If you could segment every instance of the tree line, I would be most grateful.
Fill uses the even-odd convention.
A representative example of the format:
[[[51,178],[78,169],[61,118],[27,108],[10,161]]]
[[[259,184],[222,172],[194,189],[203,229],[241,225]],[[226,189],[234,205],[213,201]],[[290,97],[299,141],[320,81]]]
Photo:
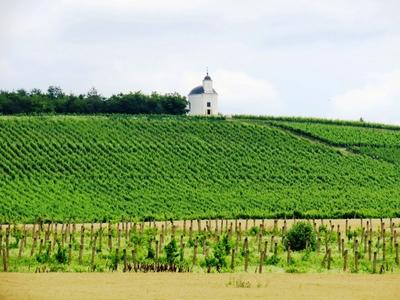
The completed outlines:
[[[187,98],[176,93],[160,94],[155,92],[149,95],[146,95],[139,91],[126,93],[120,93],[107,98],[99,94],[94,87],[86,94],[75,95],[73,94],[66,94],[60,87],[50,86],[45,93],[37,88],[30,91],[22,89],[14,91],[0,91],[0,114],[8,115],[15,114],[52,113],[69,114],[91,114],[106,113],[141,114],[169,114],[178,115],[187,113]]]

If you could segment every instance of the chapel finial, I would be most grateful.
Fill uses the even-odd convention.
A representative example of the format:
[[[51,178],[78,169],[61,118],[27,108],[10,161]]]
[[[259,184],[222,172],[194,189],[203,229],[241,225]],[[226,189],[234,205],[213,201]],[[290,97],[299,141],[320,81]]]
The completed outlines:
[[[204,80],[211,80],[211,77],[209,76],[208,67],[206,67],[206,77],[205,75]]]

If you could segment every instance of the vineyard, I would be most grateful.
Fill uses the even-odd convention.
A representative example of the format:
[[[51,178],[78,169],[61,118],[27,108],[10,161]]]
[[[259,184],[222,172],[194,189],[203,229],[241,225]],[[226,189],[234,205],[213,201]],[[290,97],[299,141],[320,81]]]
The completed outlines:
[[[400,215],[400,193],[398,160],[400,151],[397,142],[400,132],[397,127],[347,124],[323,123],[312,120],[305,122],[256,118],[192,118],[186,117],[105,115],[101,116],[12,116],[0,118],[0,222],[32,223],[37,221],[52,222],[88,222],[128,220],[134,221],[233,218],[279,218],[295,216],[308,218],[371,217],[395,217]]]
[[[322,122],[318,120],[313,122],[298,122],[301,120],[294,121],[289,119],[287,120],[272,120],[269,124],[280,127],[298,134],[304,135],[328,144],[334,146],[345,147],[349,150],[358,153],[368,155],[375,159],[382,159],[395,164],[400,164],[400,127],[377,124],[375,127],[371,124],[340,122],[332,123]]]
[[[399,219],[335,220],[258,220],[254,219],[238,220],[218,220],[195,220],[176,222],[171,221],[159,222],[129,222],[89,224],[78,225],[74,223],[19,225],[3,225],[0,229],[2,271],[7,272],[143,272],[200,272],[204,273],[227,272],[248,272],[252,273],[275,272],[287,272],[292,273],[307,272],[400,273],[398,239]]]

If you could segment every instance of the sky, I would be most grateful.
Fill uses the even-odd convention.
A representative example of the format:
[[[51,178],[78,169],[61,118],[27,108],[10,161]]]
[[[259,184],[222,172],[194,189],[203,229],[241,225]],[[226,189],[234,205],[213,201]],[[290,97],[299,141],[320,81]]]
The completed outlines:
[[[94,86],[104,97],[123,92],[134,91],[188,94],[193,87],[200,85],[207,67],[219,97],[220,112],[224,114],[243,114],[315,117],[356,120],[362,118],[367,121],[400,124],[400,0],[255,0],[212,0],[112,0],[0,0],[0,90],[7,90],[40,88],[45,91],[49,85],[61,86],[66,93],[86,93]]]

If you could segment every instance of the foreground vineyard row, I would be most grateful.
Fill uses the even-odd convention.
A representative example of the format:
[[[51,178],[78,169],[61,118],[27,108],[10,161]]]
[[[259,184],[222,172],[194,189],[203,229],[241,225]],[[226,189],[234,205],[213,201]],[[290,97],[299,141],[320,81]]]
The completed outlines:
[[[370,219],[348,220],[237,220],[221,220],[196,220],[176,222],[149,222],[134,223],[130,222],[90,224],[83,225],[69,224],[1,225],[0,230],[2,272],[55,272],[59,271],[76,272],[105,272],[110,271],[133,272],[277,272],[343,272],[400,273],[398,238],[400,221],[396,219],[374,220]],[[306,250],[293,251],[287,245],[288,234],[292,226],[303,222],[311,224],[316,237],[316,245],[307,244]]]

